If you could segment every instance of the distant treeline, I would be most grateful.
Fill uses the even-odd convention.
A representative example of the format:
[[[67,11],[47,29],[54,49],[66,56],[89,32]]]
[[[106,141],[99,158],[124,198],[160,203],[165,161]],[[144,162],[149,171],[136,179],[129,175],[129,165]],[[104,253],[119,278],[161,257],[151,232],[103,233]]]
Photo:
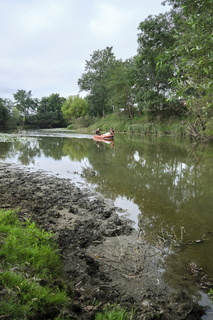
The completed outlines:
[[[78,82],[79,90],[87,93],[84,99],[78,95],[65,98],[61,97],[57,94],[53,94],[40,100],[32,98],[31,91],[19,90],[14,95],[14,102],[7,99],[0,99],[0,127],[20,124],[47,127],[65,126],[72,123],[76,118],[101,118],[108,114],[115,113],[125,114],[127,118],[142,117],[146,116],[149,122],[157,122],[167,121],[173,118],[181,119],[185,118],[190,119],[189,128],[191,134],[197,138],[207,140],[213,136],[212,73],[212,30],[213,0],[166,0],[165,3],[171,4],[171,11],[155,16],[149,16],[138,26],[138,50],[136,55],[124,61],[116,59],[112,47],[94,51],[86,62],[84,72]],[[86,120],[83,124],[90,124]]]

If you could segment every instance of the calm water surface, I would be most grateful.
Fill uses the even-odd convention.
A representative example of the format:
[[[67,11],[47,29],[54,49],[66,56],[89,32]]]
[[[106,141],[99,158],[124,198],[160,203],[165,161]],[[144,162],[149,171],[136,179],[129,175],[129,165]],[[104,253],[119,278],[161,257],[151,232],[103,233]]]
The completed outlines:
[[[172,241],[188,243],[179,252],[167,258],[167,266],[165,276],[171,286],[182,286],[195,295],[197,291],[197,285],[192,283],[188,270],[190,263],[195,262],[212,281],[213,277],[213,260],[212,256],[213,242],[213,144],[208,144],[195,146],[188,140],[168,137],[150,137],[122,135],[116,135],[115,141],[111,143],[99,142],[94,141],[91,135],[86,135],[57,132],[42,131],[26,132],[25,134],[34,138],[30,141],[0,142],[0,157],[7,162],[16,163],[35,170],[41,169],[52,173],[60,177],[70,178],[78,185],[85,184],[103,194],[104,197],[113,201],[115,205],[124,209],[126,215],[133,220],[137,229],[142,230],[141,235],[145,240],[160,245],[165,242]],[[202,304],[210,304],[206,295],[201,292]],[[96,175],[86,175],[90,168]],[[213,319],[210,314],[202,319]]]

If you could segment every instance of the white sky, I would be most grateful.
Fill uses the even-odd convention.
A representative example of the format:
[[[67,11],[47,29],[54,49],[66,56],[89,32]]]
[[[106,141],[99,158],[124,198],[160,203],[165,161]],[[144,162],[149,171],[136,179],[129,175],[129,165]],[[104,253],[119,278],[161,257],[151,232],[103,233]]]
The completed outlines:
[[[40,98],[56,92],[65,98],[71,95],[78,94],[79,90],[77,82],[84,71],[85,61],[91,59],[90,55],[96,50],[102,50],[111,45],[116,58],[125,60],[137,54],[137,37],[139,24],[150,15],[156,15],[162,12],[169,11],[170,7],[161,5],[162,0],[36,0],[0,0],[0,98],[8,98],[13,100],[13,94],[22,89],[27,91],[31,90],[33,98]]]

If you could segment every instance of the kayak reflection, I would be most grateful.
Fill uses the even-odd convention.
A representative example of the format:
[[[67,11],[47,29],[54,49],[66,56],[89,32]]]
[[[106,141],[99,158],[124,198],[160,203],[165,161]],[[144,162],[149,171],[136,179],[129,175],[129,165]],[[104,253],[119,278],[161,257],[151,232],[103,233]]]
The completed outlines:
[[[98,148],[105,143],[106,144],[110,145],[110,148],[114,148],[114,146],[115,142],[113,141],[102,140],[96,139],[92,139],[97,142],[96,143],[96,144]]]

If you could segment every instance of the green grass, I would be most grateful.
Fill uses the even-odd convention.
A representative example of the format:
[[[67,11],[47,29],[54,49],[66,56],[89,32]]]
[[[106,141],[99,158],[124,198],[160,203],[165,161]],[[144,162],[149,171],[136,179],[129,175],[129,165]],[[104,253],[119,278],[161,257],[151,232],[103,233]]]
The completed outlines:
[[[213,289],[211,288],[210,287],[209,293],[208,293],[211,298],[212,300],[213,298]]]
[[[70,319],[68,309],[70,301],[66,294],[65,285],[61,278],[62,277],[61,270],[60,259],[56,242],[53,239],[54,233],[38,229],[35,224],[29,220],[24,221],[20,221],[16,212],[9,210],[0,210],[0,318],[14,320],[45,319],[57,320]],[[133,319],[133,313],[126,311],[119,306],[112,306],[97,314],[94,320],[129,320]]]
[[[187,119],[181,120],[177,118],[173,118],[163,122],[157,119],[153,122],[149,121],[146,115],[140,117],[128,118],[123,114],[114,114],[110,114],[105,117],[100,119],[96,119],[95,123],[90,125],[89,127],[78,127],[79,130],[90,133],[94,133],[98,126],[102,132],[108,132],[111,127],[115,128],[115,132],[128,133],[132,134],[163,135],[188,136],[188,124],[186,120]]]
[[[57,275],[60,265],[60,260],[59,256],[56,251],[57,247],[55,242],[52,240],[53,236],[53,233],[38,229],[35,224],[29,221],[25,221],[25,223],[21,223],[18,219],[16,214],[12,211],[7,211],[5,212],[1,212],[0,219],[0,232],[3,233],[4,240],[0,252],[0,258],[4,258],[4,260],[7,264],[13,264],[17,263],[24,265],[30,265],[32,270],[40,274],[44,277],[48,274],[48,278],[50,273],[54,276],[55,272]]]
[[[66,304],[66,296],[65,292],[53,290],[47,286],[42,286],[33,279],[28,279],[22,274],[18,274],[15,272],[7,271],[2,273],[0,277],[1,283],[4,287],[4,299],[5,300],[1,301],[0,312],[1,315],[5,315],[9,314],[12,319],[20,319],[27,317],[32,316],[36,314],[55,314],[59,313],[58,307],[62,307],[65,302]]]
[[[60,276],[60,258],[57,251],[57,246],[53,239],[53,233],[38,229],[35,224],[29,221],[21,222],[15,212],[10,210],[6,211],[0,210],[0,279],[0,312],[0,317],[6,316],[10,319],[29,319],[38,316],[45,318],[46,315],[52,319],[64,319],[59,315],[67,303],[68,299],[64,290],[57,287],[54,283],[55,279]]]
[[[108,307],[105,311],[101,313],[97,313],[95,319],[96,320],[133,320],[134,315],[134,311],[128,312],[121,307],[119,306],[110,306],[112,307]]]

